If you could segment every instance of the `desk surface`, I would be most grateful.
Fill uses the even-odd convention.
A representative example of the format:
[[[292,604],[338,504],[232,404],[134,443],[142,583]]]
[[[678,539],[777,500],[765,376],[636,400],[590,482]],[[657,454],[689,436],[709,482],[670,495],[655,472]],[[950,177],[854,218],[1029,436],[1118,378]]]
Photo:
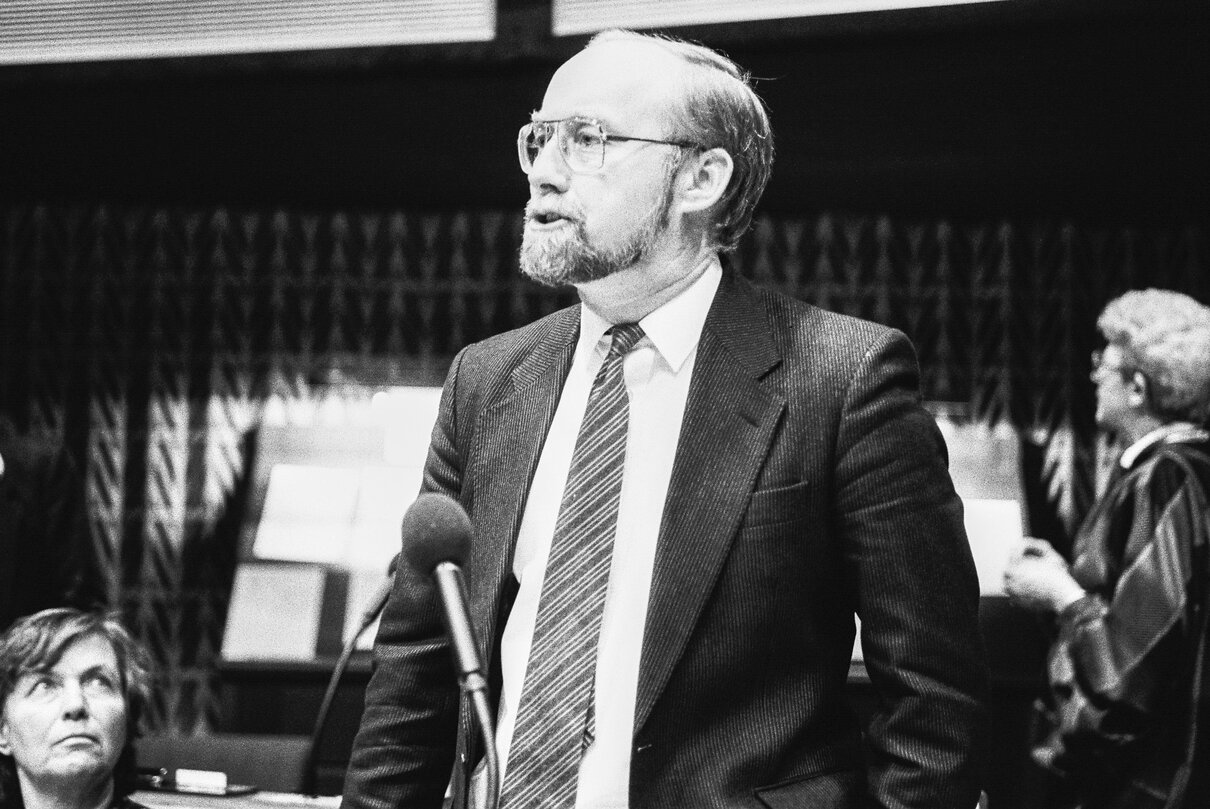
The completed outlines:
[[[321,796],[315,797],[292,793],[261,791],[239,796],[212,796],[148,790],[141,790],[130,795],[133,800],[152,809],[337,809],[341,801],[340,796]]]

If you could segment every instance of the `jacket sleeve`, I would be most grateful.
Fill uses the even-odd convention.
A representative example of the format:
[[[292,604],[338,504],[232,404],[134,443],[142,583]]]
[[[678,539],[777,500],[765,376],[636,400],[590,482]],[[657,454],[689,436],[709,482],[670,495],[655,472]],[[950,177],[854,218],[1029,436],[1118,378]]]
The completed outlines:
[[[1190,589],[1193,566],[1191,552],[1198,531],[1204,546],[1207,529],[1203,519],[1193,512],[1191,481],[1173,461],[1160,458],[1146,475],[1140,475],[1133,494],[1130,524],[1124,540],[1125,559],[1112,593],[1092,593],[1068,607],[1059,614],[1059,636],[1051,655],[1052,684],[1079,690],[1084,698],[1072,701],[1081,707],[1066,744],[1070,747],[1086,744],[1124,745],[1132,741],[1170,697],[1189,639]],[[1071,683],[1052,682],[1068,671]]]
[[[342,807],[349,809],[439,809],[454,765],[459,699],[457,680],[441,616],[439,601],[429,575],[402,562],[397,568],[392,591],[382,616],[374,648],[374,669],[365,694],[365,707],[346,776]],[[456,357],[445,386],[425,468],[423,489],[459,497],[461,473],[456,450],[456,396],[458,371],[462,357]]]
[[[886,331],[870,346],[845,390],[835,487],[837,516],[856,593],[866,668],[880,700],[867,732],[868,784],[872,804],[881,807],[949,807],[969,809],[978,797],[976,742],[982,720],[987,671],[978,621],[979,592],[977,577],[963,522],[962,507],[948,473],[946,447],[933,419],[919,404],[917,364],[909,341],[899,332]]]

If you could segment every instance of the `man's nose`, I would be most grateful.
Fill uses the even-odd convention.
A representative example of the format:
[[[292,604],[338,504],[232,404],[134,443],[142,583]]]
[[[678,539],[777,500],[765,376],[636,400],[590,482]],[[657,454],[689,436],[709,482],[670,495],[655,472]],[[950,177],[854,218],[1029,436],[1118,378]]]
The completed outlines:
[[[565,190],[570,176],[570,170],[560,152],[556,137],[551,137],[538,151],[528,175],[528,179],[531,189],[550,188],[560,190]]]

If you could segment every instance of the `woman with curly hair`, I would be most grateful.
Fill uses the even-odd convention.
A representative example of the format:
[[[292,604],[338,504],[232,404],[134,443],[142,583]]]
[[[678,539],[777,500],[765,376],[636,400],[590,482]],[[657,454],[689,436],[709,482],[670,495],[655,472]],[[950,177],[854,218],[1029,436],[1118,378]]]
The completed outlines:
[[[136,768],[133,743],[142,711],[150,696],[151,678],[149,659],[145,651],[113,616],[56,607],[19,619],[0,638],[0,809],[129,809],[139,806],[127,797],[134,789]]]
[[[1210,608],[1210,513],[1207,509],[1210,468],[1210,308],[1180,293],[1152,289],[1129,292],[1107,304],[1097,323],[1108,345],[1093,358],[1092,379],[1097,388],[1097,426],[1116,435],[1124,450],[1106,488],[1077,533],[1070,565],[1045,541],[1030,538],[1006,570],[1005,591],[1023,605],[1055,614],[1058,631],[1048,659],[1051,698],[1046,715],[1051,732],[1033,751],[1036,761],[1062,776],[1060,795],[1065,805],[1086,809],[1210,807],[1210,769],[1207,714],[1207,612]]]

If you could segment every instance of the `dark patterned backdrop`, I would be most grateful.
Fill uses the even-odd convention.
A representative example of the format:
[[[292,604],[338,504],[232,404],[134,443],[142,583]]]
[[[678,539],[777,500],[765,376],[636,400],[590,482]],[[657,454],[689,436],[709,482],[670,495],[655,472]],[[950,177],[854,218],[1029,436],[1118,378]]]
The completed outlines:
[[[111,597],[160,659],[166,686],[149,719],[152,727],[204,732],[218,721],[213,678],[235,561],[247,439],[269,404],[341,395],[325,382],[335,372],[387,382],[438,383],[453,352],[468,342],[534,319],[571,300],[521,280],[514,267],[520,224],[517,214],[492,211],[432,214],[394,211],[352,213],[20,205],[0,209],[0,404],[33,430],[63,440],[85,469],[90,527]],[[1108,299],[1130,287],[1167,286],[1210,301],[1205,230],[1190,227],[1094,228],[1066,222],[897,221],[883,217],[821,215],[799,218],[760,218],[733,263],[757,281],[832,309],[900,327],[914,339],[921,356],[925,398],[963,403],[979,421],[1015,426],[1038,461],[1038,476],[1059,531],[1078,520],[1093,495],[1098,456],[1088,355],[1095,346],[1094,316]]]

